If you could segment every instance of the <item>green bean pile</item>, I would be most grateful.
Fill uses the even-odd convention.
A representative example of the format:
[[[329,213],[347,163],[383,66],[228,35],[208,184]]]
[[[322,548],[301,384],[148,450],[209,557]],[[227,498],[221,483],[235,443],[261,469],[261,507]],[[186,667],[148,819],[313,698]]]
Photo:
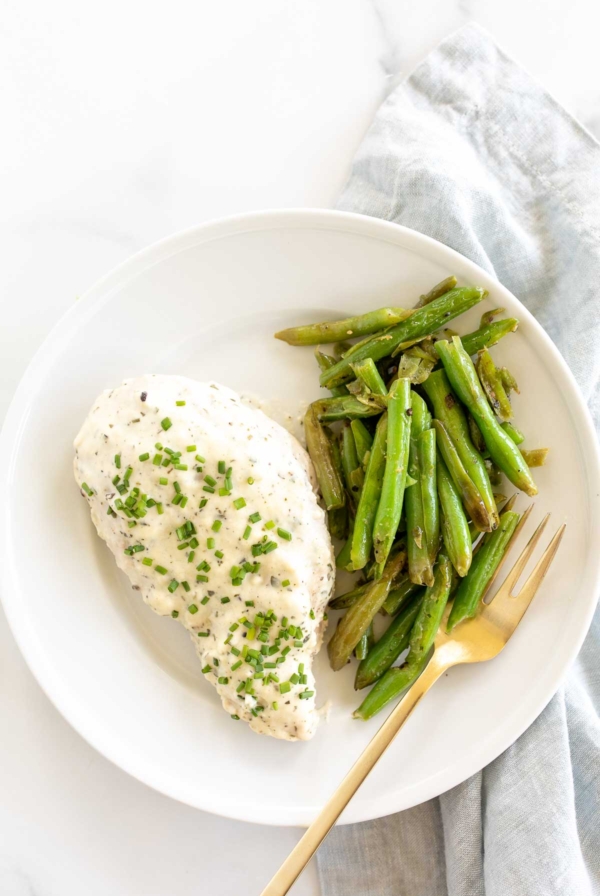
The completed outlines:
[[[295,346],[334,344],[333,356],[316,349],[321,384],[332,396],[312,402],[305,416],[306,445],[314,465],[332,536],[344,542],[336,558],[336,567],[362,575],[353,589],[329,602],[332,609],[345,611],[327,647],[332,670],[342,669],[354,655],[359,661],[355,681],[356,690],[374,685],[353,716],[367,720],[410,687],[426,666],[447,604],[452,598],[447,630],[475,615],[521,517],[495,488],[504,474],[511,484],[531,497],[538,492],[529,468],[544,464],[548,449],[520,450],[524,437],[512,422],[511,391],[519,391],[515,378],[505,367],[496,368],[488,348],[519,327],[516,318],[493,319],[505,309],[496,309],[482,315],[479,329],[461,338],[446,325],[487,296],[485,289],[459,286],[451,276],[420,298],[413,309],[384,308],[343,320],[298,327],[278,332],[275,337]],[[392,621],[376,642],[372,625],[378,612]]]

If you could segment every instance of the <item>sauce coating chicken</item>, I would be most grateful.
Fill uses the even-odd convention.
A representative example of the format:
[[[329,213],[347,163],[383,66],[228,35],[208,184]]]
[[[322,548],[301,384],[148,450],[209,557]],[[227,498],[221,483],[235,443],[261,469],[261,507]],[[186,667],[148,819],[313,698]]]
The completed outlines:
[[[74,476],[89,504],[93,523],[135,588],[154,611],[177,620],[189,630],[198,652],[204,677],[216,688],[227,712],[248,722],[254,731],[289,740],[310,739],[319,721],[311,663],[323,639],[325,607],[333,589],[335,573],[333,553],[323,511],[317,502],[311,460],[294,437],[260,411],[250,408],[228,387],[174,376],[144,375],[99,395],[75,441]]]

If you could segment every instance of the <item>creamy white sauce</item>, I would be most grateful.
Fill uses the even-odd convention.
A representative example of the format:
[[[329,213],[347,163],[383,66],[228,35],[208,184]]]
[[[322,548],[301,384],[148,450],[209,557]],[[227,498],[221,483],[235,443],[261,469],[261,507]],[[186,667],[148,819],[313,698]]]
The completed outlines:
[[[311,738],[319,721],[311,662],[323,639],[324,611],[335,580],[332,548],[322,508],[318,504],[313,485],[314,474],[308,455],[291,434],[224,386],[171,376],[148,375],[129,380],[99,396],[75,441],[75,477],[90,506],[93,523],[136,589],[157,614],[174,617],[189,630],[198,651],[205,678],[216,687],[226,711],[248,722],[255,731],[291,740]],[[136,498],[135,490],[157,504],[129,508],[132,518],[118,505]],[[165,448],[182,453],[177,463],[187,465],[187,471],[161,463],[170,457]],[[231,473],[231,495],[218,494],[226,485],[226,474],[218,472],[220,460]],[[244,564],[261,564],[257,571],[230,572]],[[251,546],[277,545],[266,553],[253,555]],[[128,467],[132,468],[125,493],[118,494]],[[248,649],[261,655],[254,666],[248,663]],[[176,482],[187,502],[177,504]],[[172,425],[165,431],[161,423],[167,417]],[[251,522],[252,514],[260,514],[260,521]],[[120,469],[115,465],[115,455],[120,455]],[[271,623],[261,621],[271,612]],[[181,533],[187,522],[189,535]]]

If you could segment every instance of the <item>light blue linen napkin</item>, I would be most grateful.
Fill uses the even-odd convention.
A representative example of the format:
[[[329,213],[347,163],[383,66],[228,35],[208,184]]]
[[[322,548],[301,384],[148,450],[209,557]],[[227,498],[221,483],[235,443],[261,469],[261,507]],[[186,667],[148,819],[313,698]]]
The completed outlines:
[[[403,224],[442,241],[491,272],[526,304],[557,344],[572,369],[598,423],[600,419],[600,145],[476,26],[470,24],[442,43],[384,103],[362,145],[338,207]],[[600,621],[598,612],[586,641],[562,688],[537,720],[515,744],[479,774],[435,800],[385,819],[335,829],[319,852],[318,861],[323,896],[590,896],[600,891]]]

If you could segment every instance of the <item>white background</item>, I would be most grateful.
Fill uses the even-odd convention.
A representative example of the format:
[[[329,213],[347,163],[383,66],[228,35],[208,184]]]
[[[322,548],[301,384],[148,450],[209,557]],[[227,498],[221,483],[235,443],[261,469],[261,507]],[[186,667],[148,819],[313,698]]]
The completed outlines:
[[[468,20],[477,20],[595,134],[600,137],[600,86],[597,39],[600,16],[595,0],[425,0],[173,0],[169,3],[106,0],[96,5],[81,0],[3,0],[0,33],[0,215],[1,245],[0,417],[32,355],[56,320],[98,277],[142,247],[166,235],[217,216],[267,207],[332,206],[347,176],[355,149],[383,97],[439,40]],[[139,784],[101,758],[62,720],[32,679],[0,615],[0,896],[171,896],[257,894],[295,842],[300,832],[231,822],[184,807]],[[300,896],[319,893],[315,870],[311,868],[293,891]]]

